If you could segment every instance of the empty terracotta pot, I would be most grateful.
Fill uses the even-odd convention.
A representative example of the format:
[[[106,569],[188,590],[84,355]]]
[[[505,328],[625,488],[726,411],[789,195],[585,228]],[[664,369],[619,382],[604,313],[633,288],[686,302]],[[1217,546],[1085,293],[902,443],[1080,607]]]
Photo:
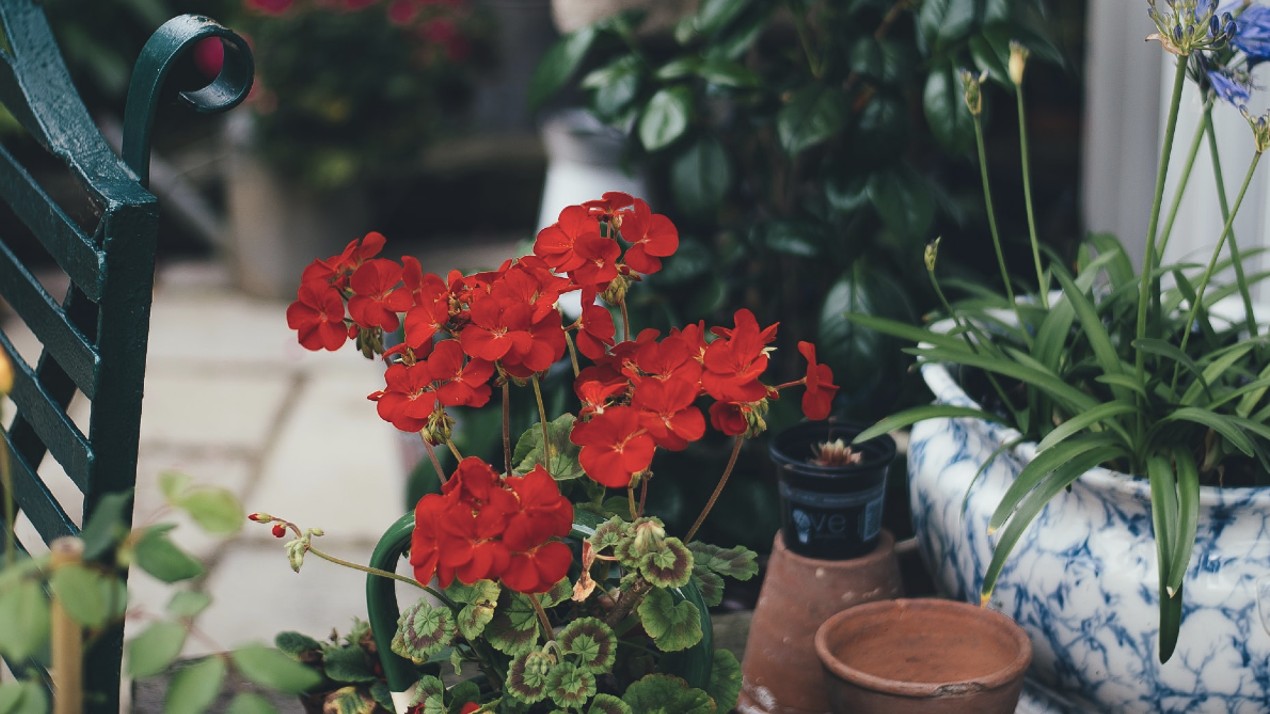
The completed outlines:
[[[1026,634],[1012,619],[996,611],[956,601],[937,599],[903,599],[862,604],[829,618],[817,631],[814,647],[826,671],[826,682],[833,713],[843,714],[1012,714],[1016,709],[1033,650]]]
[[[824,560],[802,556],[789,550],[781,533],[777,533],[758,601],[753,614],[742,665],[742,687],[736,711],[740,714],[823,714],[829,710],[825,673],[820,664],[813,642],[816,631],[831,615],[861,603],[902,596],[902,583],[891,534],[883,529],[874,550],[862,556],[845,560]]]

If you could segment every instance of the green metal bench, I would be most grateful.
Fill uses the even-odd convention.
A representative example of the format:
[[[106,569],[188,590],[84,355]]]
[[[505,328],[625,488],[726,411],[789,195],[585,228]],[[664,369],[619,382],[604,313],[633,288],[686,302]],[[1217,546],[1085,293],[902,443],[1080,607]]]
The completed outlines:
[[[71,207],[53,197],[9,151],[0,146],[0,199],[25,227],[6,224],[0,232],[0,295],[43,348],[34,366],[21,359],[11,337],[0,328],[0,346],[15,366],[14,421],[2,433],[11,453],[14,500],[45,543],[63,535],[77,535],[105,494],[129,489],[135,483],[142,395],[158,227],[157,201],[147,190],[151,131],[159,102],[174,98],[200,112],[219,112],[240,103],[250,87],[253,69],[250,52],[241,38],[208,18],[187,15],[170,20],[153,34],[134,67],[125,112],[122,159],[108,147],[73,86],[42,9],[32,0],[0,0],[0,19],[6,44],[0,51],[0,101],[44,150],[63,164],[79,189]],[[86,702],[90,711],[117,712],[123,631],[122,622],[93,645],[85,665]],[[163,92],[166,78],[194,43],[218,36],[225,48],[225,64],[213,83],[194,91]],[[76,524],[37,473],[46,456],[55,459],[83,494],[83,520]],[[71,285],[64,297],[51,295],[14,248],[37,240]],[[81,394],[91,405],[85,433],[66,413],[74,395]],[[12,669],[27,670],[27,663],[10,663]]]

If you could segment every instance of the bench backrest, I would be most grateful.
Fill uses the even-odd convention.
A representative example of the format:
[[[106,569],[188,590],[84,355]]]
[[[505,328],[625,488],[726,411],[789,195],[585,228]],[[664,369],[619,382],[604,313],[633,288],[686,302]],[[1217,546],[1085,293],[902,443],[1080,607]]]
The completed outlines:
[[[0,345],[15,367],[11,425],[0,430],[9,450],[15,501],[45,543],[64,535],[77,535],[105,494],[131,489],[135,480],[158,223],[158,206],[147,185],[151,130],[166,76],[193,44],[207,37],[220,37],[227,51],[223,70],[208,87],[179,94],[179,99],[201,112],[225,110],[243,99],[251,83],[251,58],[241,38],[207,18],[186,15],[165,23],[150,39],[135,66],[125,112],[122,158],[108,146],[73,86],[42,9],[32,0],[0,0],[0,20],[6,45],[0,51],[0,101],[41,148],[63,165],[77,187],[68,202],[63,190],[49,191],[12,152],[0,146],[0,201],[13,216],[0,227],[0,296],[39,343],[41,352],[31,365],[16,350],[13,337],[0,328]],[[95,711],[117,711],[122,624],[90,650],[86,688],[97,696],[87,700]],[[81,521],[72,518],[37,472],[47,456],[55,459],[83,495]],[[34,241],[43,249],[69,285],[64,295],[53,294],[22,259]],[[89,404],[88,422],[77,425],[66,410],[77,393]]]

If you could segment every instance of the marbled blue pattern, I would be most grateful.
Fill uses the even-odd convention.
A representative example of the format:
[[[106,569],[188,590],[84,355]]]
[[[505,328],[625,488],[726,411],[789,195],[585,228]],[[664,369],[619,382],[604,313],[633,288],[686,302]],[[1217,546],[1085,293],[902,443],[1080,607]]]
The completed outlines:
[[[1081,477],[1042,511],[1023,536],[1001,574],[991,605],[1011,616],[1029,632],[1035,649],[1030,677],[1097,712],[1270,713],[1270,488],[1202,489],[1198,540],[1184,584],[1185,608],[1178,647],[1168,664],[1160,665],[1157,652],[1158,618],[1157,572],[1147,484],[1100,468]],[[1027,443],[999,456],[976,481],[975,473],[1001,442],[1019,437],[1013,430],[967,418],[921,422],[912,431],[909,455],[909,487],[916,530],[924,559],[943,594],[976,603],[994,542],[985,526],[1000,497],[1036,449]],[[973,405],[942,365],[925,364],[923,375],[940,403]]]

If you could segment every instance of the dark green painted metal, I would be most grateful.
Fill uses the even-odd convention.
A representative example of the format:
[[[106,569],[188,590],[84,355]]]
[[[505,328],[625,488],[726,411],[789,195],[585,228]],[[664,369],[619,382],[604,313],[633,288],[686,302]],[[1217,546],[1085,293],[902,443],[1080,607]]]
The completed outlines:
[[[251,84],[252,62],[245,43],[229,30],[204,17],[184,16],[165,23],[147,44],[134,69],[125,116],[123,160],[110,149],[75,91],[40,5],[33,0],[0,0],[0,17],[8,49],[0,51],[0,100],[38,143],[65,166],[94,208],[95,225],[79,226],[10,153],[0,148],[0,197],[67,275],[71,286],[60,304],[18,259],[8,242],[29,239],[22,231],[7,231],[0,239],[0,293],[39,340],[43,350],[34,367],[18,356],[10,337],[0,330],[0,346],[15,365],[14,422],[0,436],[8,442],[13,463],[14,498],[43,540],[78,533],[79,528],[36,472],[50,454],[82,491],[84,519],[91,515],[104,495],[133,487],[135,479],[158,221],[157,202],[147,189],[150,134],[166,76],[182,55],[204,37],[219,37],[227,48],[225,68],[207,89],[180,94],[180,100],[203,112],[226,110],[243,100]],[[123,635],[121,625],[97,638],[85,666],[86,707],[93,712],[118,712],[118,691]],[[65,410],[78,391],[92,403],[85,435],[69,418]]]

